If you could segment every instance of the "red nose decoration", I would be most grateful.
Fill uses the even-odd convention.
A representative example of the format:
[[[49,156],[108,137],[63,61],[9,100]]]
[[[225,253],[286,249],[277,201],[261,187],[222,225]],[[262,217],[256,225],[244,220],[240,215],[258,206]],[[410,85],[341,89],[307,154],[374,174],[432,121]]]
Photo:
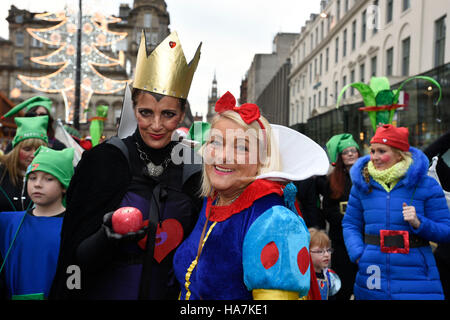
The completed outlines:
[[[176,42],[170,41],[169,44],[170,47],[173,48],[176,46]]]
[[[266,270],[272,267],[277,261],[279,257],[279,252],[276,244],[272,241],[267,244],[264,247],[261,252],[261,261],[263,265]]]

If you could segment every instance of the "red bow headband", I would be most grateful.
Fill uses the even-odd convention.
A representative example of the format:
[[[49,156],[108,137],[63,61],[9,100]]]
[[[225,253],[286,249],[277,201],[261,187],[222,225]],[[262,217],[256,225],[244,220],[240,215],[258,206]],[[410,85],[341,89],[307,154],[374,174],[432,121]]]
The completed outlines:
[[[236,100],[234,96],[228,91],[216,102],[215,111],[220,114],[220,113],[231,110],[237,112],[245,123],[248,124],[252,123],[253,121],[257,121],[263,131],[265,128],[260,119],[260,114],[259,107],[255,104],[246,103],[240,106],[241,107],[236,107]]]

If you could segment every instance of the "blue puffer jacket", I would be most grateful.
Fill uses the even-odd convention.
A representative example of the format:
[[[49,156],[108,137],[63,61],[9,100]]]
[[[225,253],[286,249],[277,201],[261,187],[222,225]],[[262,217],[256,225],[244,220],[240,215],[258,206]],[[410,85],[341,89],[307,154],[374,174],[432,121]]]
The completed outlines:
[[[419,150],[411,147],[413,162],[406,174],[389,193],[384,190],[382,186],[371,178],[369,183],[373,190],[369,194],[369,186],[364,179],[362,172],[364,168],[370,160],[370,156],[361,157],[353,166],[350,172],[353,184],[346,212],[342,224],[345,244],[352,262],[359,260],[358,264],[359,268],[355,283],[354,292],[356,299],[381,299],[385,300],[396,299],[406,300],[419,299],[444,299],[438,271],[430,246],[424,246],[410,249],[409,253],[385,253],[380,251],[380,246],[364,244],[364,234],[379,235],[381,230],[405,230],[429,241],[438,242],[450,242],[450,215],[442,189],[434,179],[427,176],[429,162],[425,155]],[[402,206],[404,202],[411,206],[411,200],[421,224],[418,229],[414,229],[403,219]]]

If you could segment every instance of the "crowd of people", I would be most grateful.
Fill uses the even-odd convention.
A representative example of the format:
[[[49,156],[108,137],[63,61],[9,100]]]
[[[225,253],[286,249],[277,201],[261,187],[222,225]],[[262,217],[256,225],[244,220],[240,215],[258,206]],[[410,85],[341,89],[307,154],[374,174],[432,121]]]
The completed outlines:
[[[409,145],[409,129],[380,123],[370,143],[370,154],[363,156],[359,145],[349,132],[333,136],[324,147],[294,130],[269,123],[254,103],[237,106],[233,95],[228,91],[216,103],[216,115],[208,125],[184,139],[172,138],[184,118],[186,101],[192,79],[200,57],[200,46],[189,65],[184,59],[176,32],[172,33],[148,56],[144,37],[139,49],[130,100],[121,114],[129,113],[128,124],[135,131],[130,135],[113,137],[85,152],[74,169],[74,151],[54,139],[48,99],[41,97],[31,98],[4,115],[9,117],[26,107],[26,117],[15,117],[17,130],[9,151],[0,158],[0,284],[2,299],[163,300],[273,300],[425,299],[440,300],[449,298],[450,230],[448,159],[450,131],[423,152]],[[119,208],[136,207],[142,214],[143,223],[129,232],[119,232],[114,217]]]

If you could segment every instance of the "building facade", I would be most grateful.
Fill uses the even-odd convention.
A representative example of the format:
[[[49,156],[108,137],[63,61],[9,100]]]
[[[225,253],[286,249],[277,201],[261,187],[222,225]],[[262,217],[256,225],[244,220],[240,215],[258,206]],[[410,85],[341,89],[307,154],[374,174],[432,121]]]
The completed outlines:
[[[444,70],[450,61],[450,50],[446,49],[449,36],[448,24],[450,13],[450,2],[446,0],[437,0],[433,1],[419,0],[330,0],[321,2],[320,14],[313,14],[302,28],[300,34],[292,45],[290,57],[292,65],[289,77],[290,91],[290,110],[289,125],[308,128],[313,139],[318,139],[323,145],[326,138],[317,136],[311,132],[321,129],[316,125],[314,130],[310,125],[314,117],[333,111],[336,106],[337,96],[345,85],[354,82],[369,83],[371,77],[387,76],[393,87],[408,77],[421,74],[435,74],[433,70]],[[410,86],[408,93],[415,98],[410,99],[408,112],[416,113],[423,107],[416,104],[422,102],[421,93],[421,84],[414,88]],[[348,89],[340,105],[347,106],[346,110],[361,103],[362,98],[356,90]],[[437,129],[418,140],[423,145],[428,143],[441,134],[443,129]],[[450,88],[445,76],[440,78],[445,100]],[[398,125],[412,126],[413,117],[402,117],[399,111],[399,118],[406,120]],[[358,133],[363,143],[372,133],[369,129]],[[341,124],[344,130],[344,115],[337,115],[331,122]],[[436,90],[423,97],[437,101],[437,93]],[[412,135],[428,134],[423,130],[419,131],[414,128]],[[334,132],[328,131],[328,139]],[[365,123],[361,129],[367,128]]]
[[[262,113],[268,120],[271,124],[277,124],[287,126],[289,125],[289,85],[288,78],[290,71],[291,64],[288,58],[283,65],[278,70],[278,71],[270,81],[263,91],[259,96],[257,100],[257,105],[259,106]]]
[[[251,65],[247,73],[247,91],[246,102],[251,103],[256,103],[258,98],[273,77],[289,57],[291,44],[298,35],[297,33],[279,33],[274,37],[273,44],[273,52],[269,54],[255,54]]]
[[[46,93],[35,90],[22,83],[18,78],[19,74],[35,77],[50,74],[58,69],[54,67],[35,63],[30,58],[49,54],[55,51],[57,47],[43,43],[33,37],[27,32],[26,28],[48,28],[57,23],[35,18],[36,13],[19,9],[12,4],[7,19],[9,26],[9,39],[0,39],[0,91],[15,104],[19,103],[35,95],[44,95],[53,100],[53,118],[65,119],[65,106],[62,97],[59,93]],[[97,48],[107,56],[117,58],[123,55],[123,64],[118,66],[97,68],[98,72],[109,78],[118,80],[133,79],[137,54],[142,30],[145,31],[148,49],[153,50],[170,32],[169,26],[170,20],[165,0],[135,0],[131,8],[126,4],[121,4],[119,10],[120,23],[108,24],[108,29],[115,32],[127,32],[127,37],[111,46]],[[90,112],[88,117],[95,116],[95,107],[99,105],[109,105],[108,117],[105,125],[104,134],[108,137],[116,134],[118,121],[120,119],[124,90],[115,93],[106,95],[93,95],[89,104]],[[185,120],[182,126],[189,127],[194,120],[187,102]],[[89,123],[80,125],[80,132],[88,134]]]

